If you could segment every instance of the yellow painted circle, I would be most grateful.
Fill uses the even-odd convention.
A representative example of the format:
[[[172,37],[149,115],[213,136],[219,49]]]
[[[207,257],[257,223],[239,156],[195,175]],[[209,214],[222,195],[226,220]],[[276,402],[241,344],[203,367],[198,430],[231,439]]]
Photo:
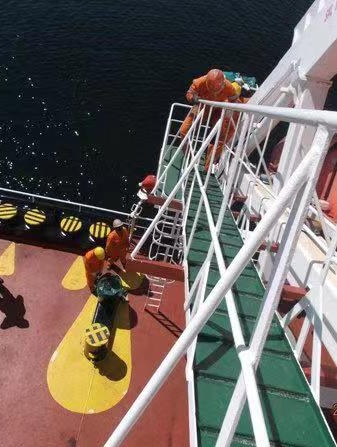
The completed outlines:
[[[0,220],[9,220],[13,218],[17,215],[17,208],[15,205],[8,203],[4,203],[0,205]]]
[[[107,237],[111,231],[111,228],[104,222],[97,222],[93,224],[92,224],[89,229],[90,235],[96,239],[103,239]]]
[[[108,344],[110,334],[109,330],[106,326],[99,323],[93,323],[90,327],[86,329],[85,339],[85,343],[89,346],[94,347],[100,347]]]
[[[24,217],[25,222],[30,226],[36,226],[40,225],[45,222],[46,218],[46,216],[44,212],[38,209],[34,209],[27,211]]]
[[[63,232],[68,233],[74,233],[79,231],[82,227],[82,221],[78,218],[74,216],[68,216],[70,217],[66,217],[61,220],[60,226]]]
[[[119,274],[119,275],[121,279],[121,283],[122,287],[126,290],[135,290],[139,288],[142,284],[144,280],[145,276],[141,273],[133,272],[123,272]]]
[[[130,384],[132,368],[130,318],[129,306],[125,303],[119,302],[111,331],[114,335],[113,340],[107,346],[107,355],[100,361],[95,363],[88,361],[84,353],[85,345],[85,330],[90,326],[97,304],[97,298],[91,295],[85,306],[69,329],[51,357],[48,367],[47,374],[48,387],[53,399],[66,409],[76,413],[85,414],[99,413],[108,410],[119,403],[126,396]]]

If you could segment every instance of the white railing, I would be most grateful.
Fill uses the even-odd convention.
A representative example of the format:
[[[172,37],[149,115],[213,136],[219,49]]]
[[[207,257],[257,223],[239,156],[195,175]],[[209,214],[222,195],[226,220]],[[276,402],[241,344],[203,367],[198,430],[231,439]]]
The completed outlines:
[[[200,114],[193,124],[187,136],[181,141],[179,134],[180,127],[183,121],[182,116],[183,118],[182,109],[186,114],[186,110],[190,110],[191,106],[175,103],[171,106],[160,153],[157,174],[156,176],[157,180],[155,187],[151,192],[151,194],[160,195],[166,197],[165,191],[166,179],[167,173],[182,150],[188,139],[193,132],[195,127],[197,127],[198,123],[202,119],[202,114]],[[130,222],[131,232],[135,225],[136,221],[139,217],[141,213],[143,204],[146,199],[141,199],[133,208],[131,214],[131,224]],[[167,166],[165,163],[166,155],[173,150],[176,152],[171,156]]]
[[[179,128],[183,121],[183,118],[187,111],[191,110],[191,106],[184,104],[177,103],[173,103],[170,109],[169,115],[166,126],[158,164],[157,179],[158,179],[162,170],[163,163],[166,152],[172,148],[177,146],[176,142],[179,141]],[[182,108],[184,111],[182,114]]]
[[[163,220],[162,220],[157,223],[152,236],[152,242],[149,251],[148,257],[152,260],[160,260],[165,262],[178,263],[181,259],[183,251],[182,232],[182,222],[181,213],[174,213],[174,216],[166,215]]]
[[[194,123],[176,150],[175,155],[187,145],[187,149],[180,178],[170,192],[156,216],[132,253],[135,257],[153,231],[179,190],[183,193],[184,210],[183,223],[187,223],[192,194],[191,187],[197,187],[201,195],[192,228],[192,238],[200,216],[201,206],[205,207],[207,222],[211,237],[211,243],[206,257],[191,288],[187,292],[185,308],[189,316],[186,328],[106,443],[104,447],[114,447],[120,445],[183,355],[187,352],[186,376],[189,383],[189,396],[193,398],[193,388],[190,384],[193,379],[192,371],[196,338],[221,301],[225,299],[232,329],[235,346],[242,368],[217,441],[217,447],[230,445],[245,402],[247,398],[256,442],[258,446],[268,446],[269,442],[256,382],[255,374],[272,320],[278,305],[283,284],[314,193],[316,181],[333,134],[337,128],[337,113],[221,103],[201,102]],[[255,118],[260,116],[316,128],[315,137],[310,148],[296,168],[289,176],[286,183],[262,215],[261,220],[245,239],[242,247],[229,265],[225,265],[219,241],[219,237],[225,213],[231,204],[234,193],[241,184],[246,168],[254,173],[253,184],[260,186],[262,182],[258,177],[262,169],[266,172],[267,168],[262,161],[268,142],[256,149],[260,160],[254,166],[246,157],[247,140],[251,141]],[[278,253],[274,256],[262,306],[250,343],[245,343],[231,288],[263,241],[271,237],[281,218],[284,223]],[[217,220],[213,218],[207,192],[210,170],[203,180],[199,170],[202,166],[202,157],[212,141],[219,142],[224,136],[222,124],[226,120],[235,124],[235,131],[226,143],[224,173],[221,177],[223,196]],[[210,264],[214,253],[220,274],[219,280],[209,295],[204,296]],[[191,419],[190,424],[195,430],[189,433],[192,447],[196,441],[196,423]],[[223,111],[217,120],[209,119],[216,106]],[[170,163],[158,168],[163,180],[170,168]],[[186,241],[185,263],[193,238]],[[192,399],[189,414],[192,419],[195,404]],[[210,109],[205,123],[206,104]],[[319,347],[317,343],[315,357],[319,358]],[[161,157],[161,164],[166,157],[164,151]],[[233,111],[241,113],[234,116]]]
[[[23,192],[23,191],[9,189],[0,187],[0,196],[3,195],[9,194],[11,197],[25,201],[28,205],[28,203],[35,203],[36,201],[40,201],[51,202],[59,205],[62,207],[69,207],[69,205],[76,207],[79,213],[84,210],[89,211],[99,212],[103,212],[108,214],[115,218],[120,217],[124,222],[131,217],[131,213],[128,213],[112,209],[109,209],[81,203],[65,200],[47,196],[43,196],[32,193]],[[140,216],[139,218],[143,225],[137,225],[142,228],[147,227],[149,223],[152,219]]]
[[[327,278],[331,266],[337,264],[337,259],[335,255],[337,246],[337,225],[335,225],[335,232],[330,244],[328,252],[322,265],[319,280],[308,292],[282,319],[282,325],[285,329],[303,310],[306,314],[294,350],[296,358],[300,360],[303,352],[304,344],[309,334],[310,324],[315,328],[313,336],[311,371],[311,387],[315,398],[318,404],[320,403],[320,388],[321,366],[322,335],[323,329],[323,299],[324,291],[323,287]]]
[[[337,295],[334,291],[334,279],[331,275],[336,275],[336,249],[335,236],[336,225],[324,215],[316,191],[314,191],[311,203],[309,207],[308,218],[313,216],[320,222],[322,229],[322,236],[315,235],[306,221],[302,228],[303,235],[308,236],[309,240],[302,237],[301,246],[297,248],[297,252],[302,254],[302,259],[296,259],[290,267],[298,270],[287,279],[295,285],[311,288],[306,296],[290,310],[283,320],[284,327],[288,326],[298,314],[304,310],[305,314],[304,322],[296,342],[293,346],[296,358],[303,363],[303,366],[308,366],[307,360],[302,359],[304,344],[309,335],[310,326],[313,326],[313,346],[311,354],[311,377],[310,382],[313,394],[319,405],[320,403],[321,353],[321,344],[324,342],[326,348],[336,363],[335,337],[330,328],[334,326],[331,306],[323,318],[324,303],[336,301]],[[261,150],[260,142],[256,140],[256,150],[258,157],[252,165],[245,154],[240,160],[240,167],[237,176],[238,180],[232,189],[247,198],[238,216],[237,223],[243,239],[250,237],[250,216],[254,214],[264,215],[273,201],[277,200],[278,196],[273,187],[274,179],[278,174],[269,176],[262,159],[269,141],[270,131],[267,135]],[[276,256],[270,252],[271,243],[280,241],[290,212],[288,207],[283,217],[276,226],[266,242],[267,252],[260,255],[256,266],[263,280],[268,279]],[[292,164],[288,166],[288,173],[292,173],[296,156],[304,157],[304,153],[301,138],[306,130],[303,125],[298,131],[299,137],[296,142],[296,147],[290,148],[293,152]],[[234,155],[233,151],[227,147],[219,168],[221,180],[225,185],[228,172],[228,158]],[[302,270],[306,270],[305,274],[299,275],[299,264],[303,265]],[[262,166],[265,179],[261,182],[260,171]],[[249,141],[255,138],[253,125]],[[272,128],[272,118],[267,118],[267,123]],[[317,259],[317,249],[321,254]],[[321,402],[326,407],[326,399]],[[303,254],[309,251],[312,256]],[[322,117],[327,114],[323,111]],[[307,259],[302,262],[305,255]]]
[[[205,140],[196,154],[192,157],[191,161],[168,196],[165,202],[158,212],[155,218],[150,225],[131,254],[131,257],[134,258],[138,253],[148,238],[152,233],[156,225],[159,221],[165,212],[169,207],[170,203],[175,197],[177,193],[181,188],[196,164],[199,164],[200,159],[203,154],[210,143],[213,137],[215,137],[217,133],[220,129],[221,123],[220,119],[213,128]],[[192,125],[176,151],[181,150],[188,140],[193,131],[195,126]],[[201,110],[196,117],[196,121],[199,122],[203,114],[203,110]],[[170,163],[165,169],[162,175],[165,175],[166,170],[170,169]],[[155,192],[159,183],[160,179],[159,178],[156,186],[152,192]]]

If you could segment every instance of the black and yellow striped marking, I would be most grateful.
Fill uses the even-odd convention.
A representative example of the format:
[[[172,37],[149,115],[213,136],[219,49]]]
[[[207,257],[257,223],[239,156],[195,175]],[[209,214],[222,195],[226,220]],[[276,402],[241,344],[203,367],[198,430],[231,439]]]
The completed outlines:
[[[96,239],[103,239],[107,237],[111,231],[111,228],[104,222],[97,222],[93,224],[92,224],[89,229],[90,235]]]
[[[86,337],[85,341],[87,345],[94,347],[99,347],[107,345],[110,335],[109,329],[105,326],[99,323],[95,323],[90,326],[90,327],[86,329]]]
[[[0,204],[0,220],[9,220],[15,217],[16,216],[18,211],[16,206],[10,203],[2,203],[4,204]]]
[[[27,211],[24,217],[25,223],[30,226],[36,226],[40,225],[44,223],[46,219],[46,215],[45,214],[42,210],[37,209],[33,209],[28,211]]]
[[[60,225],[62,232],[67,233],[75,233],[79,231],[82,227],[82,222],[78,217],[72,216],[68,216],[70,217],[66,217],[61,220]]]

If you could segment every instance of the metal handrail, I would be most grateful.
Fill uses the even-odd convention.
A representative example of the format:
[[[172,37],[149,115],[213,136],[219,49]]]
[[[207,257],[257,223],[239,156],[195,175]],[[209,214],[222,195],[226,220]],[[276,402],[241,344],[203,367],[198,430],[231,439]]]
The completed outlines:
[[[293,204],[291,217],[296,223],[296,227],[292,228],[293,221],[289,222],[291,228],[290,237],[286,238],[282,249],[278,255],[278,261],[275,267],[275,277],[269,287],[257,328],[252,341],[252,349],[246,349],[246,363],[256,369],[274,312],[278,300],[280,284],[284,278],[287,264],[295,243],[297,235],[314,187],[314,178],[317,170],[321,164],[329,143],[329,134],[324,128],[320,128],[312,148],[290,178],[278,196],[278,201],[272,204],[270,209],[262,218],[251,237],[247,240],[198,311],[191,319],[188,325],[168,354],[106,443],[104,447],[115,447],[119,446],[170,374],[173,369],[216,309],[257,250],[261,242],[269,233],[283,213],[285,208],[296,194],[298,203]],[[230,406],[231,410],[227,414],[216,446],[229,446],[249,390],[244,386],[242,371],[235,390],[238,399],[232,399]],[[258,445],[269,445],[269,441],[264,438],[263,421],[258,418],[254,408],[250,407],[251,415],[254,420],[254,426],[261,425],[261,431],[255,434]],[[193,165],[199,158],[195,156],[192,160]],[[254,373],[249,377],[253,381]]]
[[[194,355],[193,345],[198,331],[195,325],[199,324],[199,330],[217,306],[210,308],[210,301],[220,303],[220,295],[214,294],[220,284],[240,261],[248,263],[266,236],[286,210],[290,211],[284,234],[289,230],[292,235],[287,242],[283,236],[281,247],[274,263],[274,269],[279,272],[271,281],[266,293],[269,308],[264,309],[265,317],[258,327],[261,334],[257,343],[256,338],[252,338],[254,349],[247,347],[243,339],[234,300],[231,296],[231,284],[227,283],[226,289],[222,289],[222,300],[225,295],[235,343],[241,364],[241,374],[239,383],[240,401],[234,411],[241,412],[241,404],[247,396],[252,419],[254,434],[258,445],[269,445],[262,409],[259,402],[255,374],[255,370],[259,361],[260,347],[265,343],[265,336],[271,323],[279,297],[278,293],[271,294],[270,290],[280,290],[280,284],[284,284],[288,260],[292,255],[293,247],[297,240],[314,186],[314,174],[326,151],[331,137],[331,130],[337,129],[337,113],[250,105],[246,104],[219,103],[207,101],[199,101],[204,106],[216,107],[241,112],[239,123],[236,119],[235,135],[240,127],[239,139],[231,139],[231,151],[233,155],[228,176],[224,185],[223,199],[216,225],[213,220],[209,202],[198,169],[201,156],[208,146],[219,134],[221,126],[220,119],[212,128],[208,126],[209,119],[205,127],[200,118],[200,107],[193,128],[180,144],[174,155],[175,158],[187,139],[190,150],[185,154],[182,174],[151,224],[130,256],[134,257],[154,228],[179,189],[183,190],[183,202],[189,207],[191,196],[191,190],[185,202],[185,190],[187,182],[193,172],[192,186],[197,181],[205,209],[211,236],[211,245],[205,261],[199,272],[189,292],[189,299],[195,292],[197,295],[188,325],[184,332],[188,340],[182,336],[172,351],[173,360],[168,356],[140,395],[106,445],[106,447],[117,446],[138,417],[137,413],[147,406],[153,395],[165,380],[165,374],[169,374],[179,356],[188,351],[187,361],[190,365]],[[262,217],[261,221],[227,269],[224,264],[218,237],[226,209],[229,205],[242,168],[248,168],[253,174],[256,183],[265,186],[257,177],[249,165],[249,161],[245,154],[248,138],[250,138],[254,118],[258,120],[261,115],[280,121],[285,121],[314,126],[318,129],[312,147],[285,185],[276,200]],[[213,256],[214,250],[221,274],[219,282],[204,302],[203,298],[210,260]],[[225,445],[229,444],[237,419],[233,419],[233,412],[223,421],[227,431]],[[265,153],[267,142],[261,147],[256,140],[260,158],[258,169],[267,170],[261,159]],[[158,169],[163,177],[173,163],[171,158],[164,170]],[[293,219],[297,222],[296,231],[289,229]],[[221,445],[224,438],[224,430],[222,430],[217,445]],[[211,312],[204,319],[200,316],[206,308]],[[201,125],[205,128],[204,135],[199,137]],[[233,424],[228,432],[228,420]],[[185,301],[185,310],[188,305],[189,300]],[[264,325],[264,332],[260,331],[261,325]],[[295,195],[297,200],[291,206]],[[183,223],[187,222],[184,214]],[[250,254],[246,259],[247,249]],[[241,113],[244,118],[241,123]],[[197,220],[196,214],[194,224]]]
[[[200,103],[210,106],[242,112],[247,112],[255,114],[258,116],[268,117],[272,119],[280,120],[288,122],[313,126],[317,127],[319,124],[332,130],[337,130],[337,113],[332,111],[322,110],[313,110],[297,108],[279,107],[246,104],[242,104],[225,102],[219,102],[203,100],[199,100]]]
[[[183,175],[182,175],[162,206],[159,210],[158,213],[151,223],[131,254],[131,257],[134,258],[142,247],[148,237],[152,232],[156,224],[160,219],[163,214],[178,191],[181,187],[184,181],[193,169],[195,164],[199,161],[203,153],[212,139],[214,137],[220,126],[220,119],[215,125],[197,153],[192,159],[189,165],[186,169]]]
[[[91,205],[69,201],[64,200],[52,197],[38,195],[36,194],[23,192],[23,191],[7,189],[7,188],[0,187],[0,194],[3,190],[3,192],[15,194],[26,197],[31,197],[39,199],[53,202],[58,203],[65,205],[73,205],[79,208],[79,212],[83,208],[90,210],[101,211],[106,212],[111,214],[122,215],[120,216],[130,217],[132,214],[124,212]],[[151,223],[152,219],[144,217],[138,217],[142,220]]]
[[[309,238],[313,241],[322,252],[326,254],[328,249],[328,241],[322,242],[321,238],[316,235],[305,223],[303,227],[303,232],[307,234]],[[256,178],[255,183],[261,188],[265,190],[272,199],[276,199],[278,197],[274,193],[270,188],[270,185],[267,185],[258,178]],[[255,176],[255,174],[250,165],[242,159],[240,159],[239,162],[246,170],[250,175]],[[333,232],[334,228],[334,224],[327,218],[323,216],[325,223],[329,229]],[[319,212],[311,204],[309,207],[309,211],[319,217]],[[225,151],[234,155],[234,151],[227,147]]]
[[[167,124],[165,130],[163,141],[160,152],[159,160],[158,164],[157,177],[160,172],[162,162],[164,158],[164,152],[166,148],[167,144],[168,137],[170,136],[170,128],[171,122],[176,120],[172,119],[173,112],[175,107],[177,106],[182,107],[187,109],[191,109],[191,106],[185,104],[177,103],[173,103],[170,108],[169,116],[167,122]]]

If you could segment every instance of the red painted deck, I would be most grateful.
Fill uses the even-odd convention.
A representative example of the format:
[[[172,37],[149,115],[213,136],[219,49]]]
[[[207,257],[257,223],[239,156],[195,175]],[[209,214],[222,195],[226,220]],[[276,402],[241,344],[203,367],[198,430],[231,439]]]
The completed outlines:
[[[14,303],[13,297],[22,296],[26,312],[24,316],[27,322],[18,323],[21,327],[0,328],[0,419],[1,425],[0,445],[8,447],[91,447],[102,446],[178,336],[184,326],[183,305],[183,283],[175,282],[168,287],[162,303],[161,314],[153,315],[143,310],[144,296],[130,295],[130,309],[133,325],[131,332],[132,354],[132,371],[130,387],[125,397],[112,409],[99,414],[83,415],[73,413],[61,407],[50,395],[47,384],[47,368],[52,354],[83,307],[90,294],[88,290],[72,291],[63,289],[61,281],[76,257],[71,254],[17,244],[15,274],[4,278],[4,287],[0,287],[0,293],[6,301],[6,311],[13,319],[24,312],[21,299]],[[181,361],[167,382],[136,425],[123,445],[128,447],[153,446],[188,446],[187,390],[184,375],[185,362]],[[10,244],[5,241],[0,241],[0,254]],[[0,324],[6,316],[0,311]]]

